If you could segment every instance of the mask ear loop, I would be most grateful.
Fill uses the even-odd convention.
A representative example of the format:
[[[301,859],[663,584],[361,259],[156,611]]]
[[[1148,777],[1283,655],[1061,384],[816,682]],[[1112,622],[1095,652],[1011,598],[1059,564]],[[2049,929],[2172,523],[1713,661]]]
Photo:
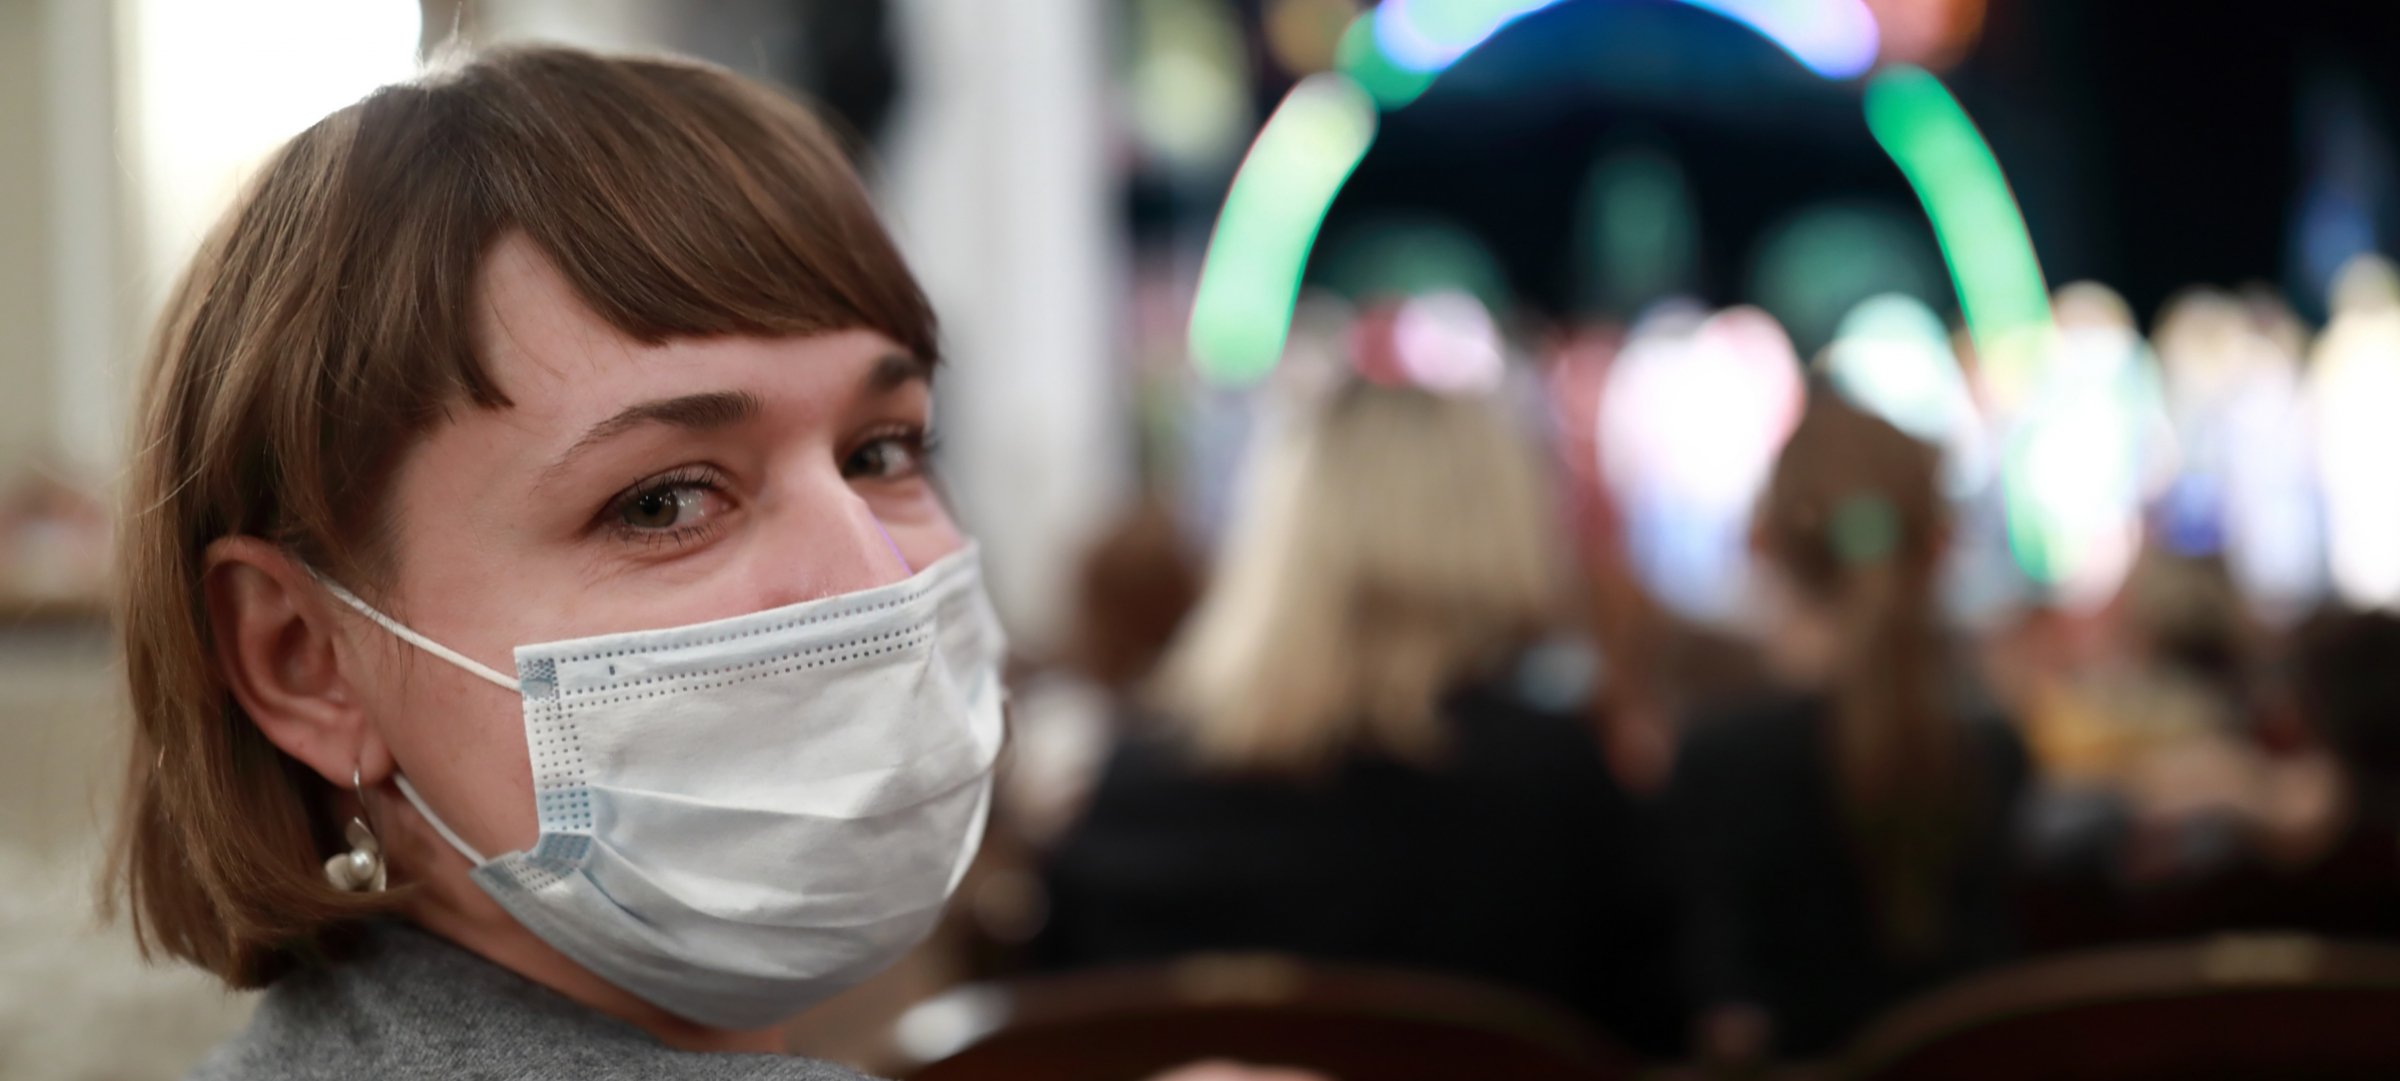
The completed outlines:
[[[512,693],[522,693],[519,682],[392,619],[312,567],[305,567],[309,574],[334,597],[400,639]],[[393,777],[396,786],[417,812],[452,847],[478,867],[488,862],[477,849],[467,843],[434,812],[402,772],[395,770]],[[362,811],[365,805],[365,798],[360,788]],[[354,788],[359,779],[354,769]]]
[[[409,628],[379,611],[343,587],[312,568],[307,568],[312,577],[333,596],[397,637],[466,671],[513,693],[521,692],[518,681],[474,659],[447,647]]]
[[[457,835],[427,804],[404,774],[395,772],[394,779],[396,786],[424,820],[434,828],[439,835],[457,851],[479,867],[488,862],[480,852]]]

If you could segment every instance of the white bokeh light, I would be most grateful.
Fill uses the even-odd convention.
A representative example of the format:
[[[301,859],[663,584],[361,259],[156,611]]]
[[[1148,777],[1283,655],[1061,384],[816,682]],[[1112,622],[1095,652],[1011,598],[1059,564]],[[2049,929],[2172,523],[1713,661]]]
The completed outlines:
[[[1864,301],[1843,320],[1835,340],[1824,355],[1826,374],[1841,396],[1921,440],[1943,449],[1945,488],[1953,498],[1966,497],[1987,483],[1993,464],[1983,423],[1942,321],[1925,303],[1907,295],[1889,294]]]
[[[2333,585],[2345,601],[2359,607],[2400,608],[2400,484],[2393,476],[2394,462],[2400,462],[2400,423],[2393,420],[2400,407],[2400,298],[2394,297],[2388,265],[2362,262],[2345,272],[2338,288],[2335,316],[2319,343],[2311,374],[2310,401],[2317,424],[2317,460],[2325,503],[2328,563]]]
[[[416,0],[222,0],[208,4],[173,0],[133,0],[128,23],[145,241],[155,287],[162,291],[253,170],[283,141],[380,86],[415,75],[422,16]]]
[[[1805,385],[1791,342],[1771,316],[1756,308],[1736,308],[1696,324],[1687,313],[1672,311],[1644,321],[1610,369],[1598,419],[1597,444],[1606,481],[1625,510],[1628,543],[1635,570],[1669,607],[1690,618],[1721,625],[1738,625],[1744,617],[1749,586],[1746,533],[1755,501],[1804,404]]]
[[[1442,393],[1486,391],[1499,387],[1504,375],[1503,349],[1498,328],[1480,300],[1465,292],[1444,290],[1409,299],[1396,312],[1393,333],[1397,361],[1410,383]]]

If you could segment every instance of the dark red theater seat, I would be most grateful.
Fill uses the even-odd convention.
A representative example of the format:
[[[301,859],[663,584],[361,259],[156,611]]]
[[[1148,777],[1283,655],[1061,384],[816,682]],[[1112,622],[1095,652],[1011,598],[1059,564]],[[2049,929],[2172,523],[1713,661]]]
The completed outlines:
[[[941,1057],[904,1075],[915,1081],[1134,1081],[1173,1066],[1210,1058],[1309,1068],[1344,1081],[1455,1081],[1462,1078],[1509,1078],[1524,1081],[1603,1081],[1634,1076],[1634,1060],[1558,1007],[1520,994],[1446,977],[1385,970],[1322,966],[1280,957],[1212,957],[965,987],[920,1006],[903,1019],[899,1043]]]
[[[1856,1042],[1840,1075],[1865,1081],[1993,1081],[2035,1078],[2076,1081],[2340,1081],[2400,1077],[2400,945],[2334,942],[2300,936],[2229,936],[2204,942],[2091,951],[2017,966],[1968,980],[1898,1009]]]

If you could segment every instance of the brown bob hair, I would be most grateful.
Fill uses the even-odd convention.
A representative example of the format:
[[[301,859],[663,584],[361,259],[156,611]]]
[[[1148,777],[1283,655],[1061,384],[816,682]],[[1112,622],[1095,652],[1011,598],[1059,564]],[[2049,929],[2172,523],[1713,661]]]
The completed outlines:
[[[320,862],[339,847],[332,785],[273,746],[241,711],[219,675],[202,589],[201,556],[215,538],[261,536],[372,595],[384,580],[382,500],[399,453],[453,408],[510,406],[482,366],[472,332],[482,259],[502,235],[519,232],[541,248],[592,311],[645,344],[674,338],[876,330],[931,363],[937,358],[934,317],[836,142],[805,108],[737,75],[693,63],[531,48],[485,53],[420,81],[387,87],[321,121],[282,147],[205,243],[168,304],[143,379],[120,532],[119,615],[133,723],[128,782],[107,891],[108,911],[128,910],[141,947],[193,962],[238,988],[258,987],[331,944],[336,931],[391,907],[388,896],[339,893],[324,881]]]
[[[1938,612],[1938,575],[1948,530],[1938,451],[1818,385],[1772,471],[1753,526],[1762,551],[1803,595],[1833,615],[1839,642],[1831,684],[1832,717],[1825,733],[1837,796],[1887,954],[1894,960],[1919,960],[1947,935],[1948,883],[1965,850],[1970,790],[1963,726],[1943,693],[1946,665]]]

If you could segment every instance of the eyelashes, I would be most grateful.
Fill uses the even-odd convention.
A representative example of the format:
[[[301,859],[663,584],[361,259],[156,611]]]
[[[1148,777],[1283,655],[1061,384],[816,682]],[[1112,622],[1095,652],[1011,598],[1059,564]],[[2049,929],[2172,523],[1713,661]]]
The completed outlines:
[[[650,546],[687,544],[714,531],[721,509],[710,504],[723,502],[726,477],[710,466],[687,466],[648,478],[611,499],[598,516],[597,524],[619,538]]]
[[[895,425],[866,433],[852,450],[843,457],[842,468],[844,476],[851,479],[889,481],[910,479],[925,474],[928,456],[936,447],[935,436],[921,425]]]
[[[614,540],[649,548],[686,546],[712,538],[733,506],[731,475],[712,465],[693,463],[646,478],[608,499],[594,514],[591,531]],[[894,485],[930,481],[928,463],[939,442],[925,425],[901,423],[868,430],[856,438],[837,463],[844,478],[855,484]]]

